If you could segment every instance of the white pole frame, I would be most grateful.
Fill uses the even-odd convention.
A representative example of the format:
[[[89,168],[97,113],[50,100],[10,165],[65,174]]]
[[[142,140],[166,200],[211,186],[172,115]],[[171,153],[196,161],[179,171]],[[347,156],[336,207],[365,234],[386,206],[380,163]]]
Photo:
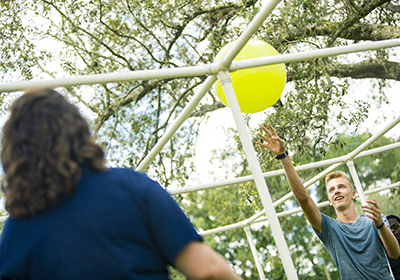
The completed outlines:
[[[254,175],[248,175],[240,177],[217,182],[211,182],[204,184],[192,186],[168,189],[168,192],[173,195],[203,190],[230,186],[254,180]],[[297,172],[299,172],[316,168],[323,167],[337,163],[343,163],[348,159],[348,155],[335,158],[307,164],[296,166],[294,167]],[[382,152],[398,148],[400,148],[400,142],[399,142],[361,152],[356,157],[355,155],[354,159],[358,159]],[[268,178],[277,176],[285,174],[283,168],[278,170],[265,172],[263,174],[264,178]]]
[[[200,235],[205,236],[215,234],[222,232],[239,228],[243,228],[247,226],[250,226],[257,223],[263,222],[268,220],[268,218],[264,216],[265,217],[259,217],[255,220],[251,222],[246,221],[242,221],[229,225],[218,228],[216,228],[199,232]],[[399,182],[386,186],[365,191],[364,194],[367,195],[381,192],[387,190],[395,188],[400,187],[400,182]],[[299,213],[304,212],[300,207],[295,209],[294,209],[276,213],[278,218],[288,216]],[[329,201],[321,202],[316,204],[318,208],[325,207],[330,205]],[[355,198],[359,199],[359,194],[357,193]]]
[[[295,167],[296,171],[301,171],[326,166],[326,162],[334,163],[326,169],[315,176],[303,185],[307,188],[334,170],[345,164],[350,162],[350,165],[353,165],[353,171],[355,175],[352,172],[352,177],[356,176],[357,180],[358,176],[354,167],[353,159],[367,156],[400,147],[400,143],[395,143],[382,147],[363,152],[362,151],[400,122],[400,117],[398,117],[386,125],[377,133],[347,155],[331,160],[318,162],[309,168],[303,168],[311,165],[306,165]],[[250,224],[265,214],[263,210],[251,217],[237,223],[208,230],[207,234],[217,233],[228,229],[232,229]],[[293,196],[293,192],[290,192],[272,204],[275,208],[280,205]],[[364,192],[359,181],[358,181],[359,185],[357,188],[357,195],[360,196],[362,204],[366,203]],[[283,175],[284,173],[282,168],[279,173],[274,171],[273,175],[268,177]]]
[[[246,125],[243,119],[240,109],[231,81],[230,75],[228,71],[220,71],[218,75],[218,79],[223,89],[228,103],[233,115],[237,128],[246,156],[248,162],[254,176],[254,180],[264,208],[270,223],[270,228],[272,232],[286,275],[289,280],[294,280],[298,279],[297,273],[294,266],[283,232],[276,214],[268,188],[264,178],[263,177],[261,168],[257,159],[255,151],[247,130]],[[254,259],[256,259],[258,255],[254,255]]]
[[[188,67],[183,67],[172,69],[151,70],[81,76],[77,77],[48,80],[0,84],[0,92],[16,91],[34,87],[64,87],[78,85],[153,79],[189,77],[209,75],[202,87],[157,144],[138,167],[137,171],[143,171],[160,151],[168,140],[194,109],[216,80],[217,74],[223,88],[232,111],[244,149],[254,176],[254,180],[258,190],[278,248],[286,274],[289,280],[298,279],[280,224],[265,181],[253,147],[246,129],[230,79],[229,71],[231,72],[242,69],[274,64],[301,61],[355,52],[400,46],[400,39],[387,40],[370,43],[324,49],[292,54],[286,54],[261,58],[245,60],[234,62],[233,60],[266,18],[281,0],[269,0],[248,26],[233,46],[219,63],[212,63],[204,66]],[[365,147],[362,145],[352,153],[348,155],[346,162],[348,164],[363,204],[366,202],[352,159],[369,145],[367,140]],[[249,226],[245,226],[245,230],[251,244],[252,239]],[[344,163],[337,163],[326,170],[335,169]],[[282,203],[292,195],[288,194],[277,202]],[[259,220],[260,214],[256,214],[249,221]],[[257,255],[253,253],[257,264]],[[5,218],[0,217],[0,222]]]
[[[400,39],[389,39],[366,43],[360,43],[352,45],[327,48],[302,52],[281,54],[272,56],[236,61],[232,61],[229,67],[222,64],[223,59],[218,63],[212,63],[200,66],[183,67],[179,67],[171,69],[163,69],[143,70],[102,74],[84,75],[77,77],[73,77],[20,82],[0,84],[0,92],[22,91],[30,88],[45,87],[55,88],[82,85],[129,82],[135,80],[167,79],[170,78],[183,78],[201,76],[217,75],[219,71],[227,69],[232,72],[242,69],[252,68],[256,67],[283,63],[305,61],[319,58],[328,57],[351,53],[367,51],[400,46]]]
[[[261,280],[265,280],[266,279],[265,276],[264,271],[263,269],[260,261],[258,255],[259,254],[255,246],[253,238],[251,232],[250,226],[246,226],[243,228],[246,234],[250,248],[252,252],[258,273]]]

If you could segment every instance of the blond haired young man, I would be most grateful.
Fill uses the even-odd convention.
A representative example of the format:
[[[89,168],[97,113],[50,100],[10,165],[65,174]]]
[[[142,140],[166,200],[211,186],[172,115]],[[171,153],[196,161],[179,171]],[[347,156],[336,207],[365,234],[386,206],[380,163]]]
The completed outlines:
[[[381,214],[380,209],[375,199],[367,201],[369,205],[362,206],[365,216],[357,213],[353,202],[356,194],[350,179],[344,172],[334,172],[326,176],[326,185],[329,201],[336,211],[337,218],[333,219],[321,213],[304,186],[294,167],[286,150],[284,142],[277,134],[274,128],[268,123],[268,128],[261,126],[265,134],[257,133],[264,142],[257,142],[257,144],[270,150],[280,160],[293,193],[299,203],[314,231],[321,240],[333,259],[337,266],[342,280],[359,279],[371,280],[392,279],[385,253],[385,249],[389,257],[398,258],[400,254],[400,248],[396,240],[386,224],[386,218]]]

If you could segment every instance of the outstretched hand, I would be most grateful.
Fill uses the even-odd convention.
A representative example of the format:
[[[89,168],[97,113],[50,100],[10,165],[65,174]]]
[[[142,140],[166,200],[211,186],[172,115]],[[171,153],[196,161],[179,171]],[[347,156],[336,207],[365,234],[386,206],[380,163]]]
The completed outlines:
[[[366,216],[373,220],[376,227],[380,226],[381,225],[383,221],[381,216],[381,212],[380,208],[377,203],[375,198],[372,200],[367,200],[366,202],[371,205],[363,205],[361,206],[363,210],[366,214]]]
[[[261,125],[261,129],[265,132],[266,136],[260,133],[256,133],[263,141],[264,142],[259,141],[255,142],[259,145],[268,149],[276,155],[280,155],[286,151],[286,148],[284,142],[277,134],[275,130],[272,126],[272,125],[268,123],[267,125],[269,129]]]

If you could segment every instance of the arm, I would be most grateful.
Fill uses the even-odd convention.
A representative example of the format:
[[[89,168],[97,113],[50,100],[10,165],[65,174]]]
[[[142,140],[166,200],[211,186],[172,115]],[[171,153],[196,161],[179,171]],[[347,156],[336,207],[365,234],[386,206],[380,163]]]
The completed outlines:
[[[322,222],[321,213],[304,186],[300,178],[294,168],[289,156],[287,156],[280,160],[283,167],[290,187],[293,193],[300,205],[305,214],[307,219],[311,224],[318,232],[322,232]],[[279,155],[285,152],[286,150],[284,142],[276,133],[275,129],[269,124],[268,125],[269,130],[263,126],[260,126],[267,136],[267,137],[260,133],[258,135],[265,143],[257,142],[259,145],[268,149],[276,155]]]
[[[383,227],[379,229],[381,239],[384,245],[388,255],[391,258],[397,259],[400,255],[400,250],[398,241],[389,229],[384,223]],[[379,227],[383,222],[380,209],[375,199],[366,201],[371,205],[363,205],[361,206],[367,217],[373,220],[376,227]]]
[[[241,278],[229,266],[225,259],[207,245],[199,241],[192,241],[179,253],[174,262],[174,266],[184,274],[189,279],[235,279],[240,280]]]

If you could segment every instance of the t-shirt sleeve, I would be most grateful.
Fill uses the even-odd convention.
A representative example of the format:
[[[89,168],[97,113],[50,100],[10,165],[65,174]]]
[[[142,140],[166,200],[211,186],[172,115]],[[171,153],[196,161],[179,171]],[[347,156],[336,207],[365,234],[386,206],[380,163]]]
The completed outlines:
[[[189,242],[197,240],[202,241],[202,237],[197,233],[192,224],[174,199],[170,195],[170,194],[157,183],[149,179],[151,181],[146,188],[145,195],[145,203],[147,211],[146,215],[152,236],[153,239],[156,245],[169,264],[173,264],[174,261],[179,253]]]
[[[327,241],[327,237],[329,234],[330,233],[328,227],[329,221],[329,217],[324,214],[321,213],[321,219],[322,231],[321,233],[317,231],[314,227],[312,227],[314,231],[319,238],[322,242],[326,242]]]

